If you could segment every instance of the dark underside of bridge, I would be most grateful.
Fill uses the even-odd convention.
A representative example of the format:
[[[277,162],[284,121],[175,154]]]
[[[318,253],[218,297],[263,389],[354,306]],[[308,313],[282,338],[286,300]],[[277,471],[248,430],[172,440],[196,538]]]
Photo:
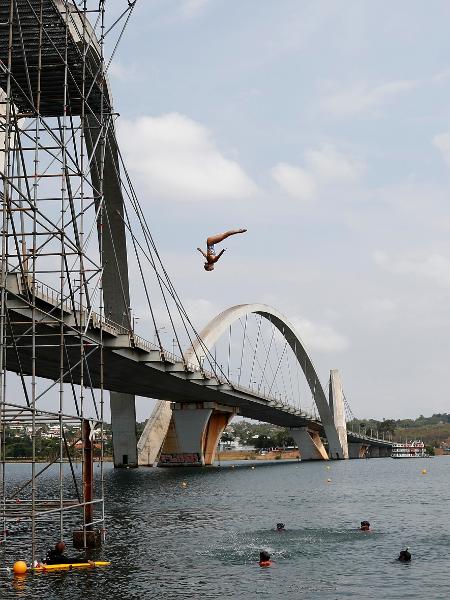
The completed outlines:
[[[67,35],[65,15],[60,13],[53,0],[17,0],[13,2],[0,0],[0,62],[9,68],[12,76],[10,81],[11,91],[15,106],[23,113],[28,113],[38,108],[40,116],[57,116],[66,113],[73,115],[82,114],[83,94],[89,94],[84,99],[90,112],[99,113],[102,100],[102,84],[95,62],[84,62],[82,53],[71,35]],[[0,87],[6,90],[8,77],[7,71],[0,69]],[[66,75],[66,56],[69,69]]]

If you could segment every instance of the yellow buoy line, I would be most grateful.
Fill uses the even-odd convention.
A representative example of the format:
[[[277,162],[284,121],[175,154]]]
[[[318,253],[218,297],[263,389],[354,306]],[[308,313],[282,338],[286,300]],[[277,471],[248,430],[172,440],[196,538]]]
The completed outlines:
[[[39,564],[36,566],[28,566],[25,561],[16,561],[12,568],[13,573],[17,575],[23,575],[29,572],[42,572],[60,570],[67,570],[83,568],[92,568],[108,566],[112,563],[105,561],[97,561],[73,563],[61,564]]]

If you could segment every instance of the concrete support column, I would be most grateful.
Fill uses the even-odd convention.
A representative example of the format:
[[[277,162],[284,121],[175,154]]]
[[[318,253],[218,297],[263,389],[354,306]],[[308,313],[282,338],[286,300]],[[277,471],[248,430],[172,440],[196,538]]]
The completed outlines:
[[[301,460],[328,460],[328,455],[323,445],[318,432],[309,430],[306,426],[299,428],[290,429],[291,434],[295,441],[299,449]]]
[[[218,443],[223,432],[233,417],[235,413],[232,411],[225,412],[217,410],[214,410],[210,417],[205,434],[203,446],[204,464],[209,465],[213,464],[217,449]]]
[[[393,448],[384,446],[379,448],[379,456],[383,458],[390,457],[392,452],[392,449]]]
[[[135,400],[133,395],[122,393],[110,393],[111,419],[112,434],[113,438],[114,462],[114,467],[138,467],[136,421]]]
[[[97,229],[103,252],[103,274],[102,281],[105,316],[128,329],[131,329],[130,301],[126,236],[124,220],[124,206],[120,176],[120,168],[117,145],[113,123],[110,123],[107,132],[103,131],[100,126],[101,120],[99,116],[90,115],[85,118],[84,129],[86,145],[91,163],[91,174],[94,190],[96,207],[99,208],[102,199],[99,192],[103,192],[102,226]],[[135,410],[135,399],[132,394],[120,393],[110,391],[111,419],[113,434],[114,467],[138,466]],[[105,139],[102,144],[102,136],[106,133]]]
[[[377,446],[371,446],[369,449],[369,456],[372,458],[379,458],[380,456],[380,448]]]
[[[215,454],[218,441],[224,429],[236,412],[233,408],[210,403],[195,403],[191,404],[174,404],[172,416],[166,438],[161,451],[158,466],[203,466],[212,464]]]
[[[353,442],[348,444],[349,454],[349,459],[361,459],[366,458],[369,445],[357,442]]]

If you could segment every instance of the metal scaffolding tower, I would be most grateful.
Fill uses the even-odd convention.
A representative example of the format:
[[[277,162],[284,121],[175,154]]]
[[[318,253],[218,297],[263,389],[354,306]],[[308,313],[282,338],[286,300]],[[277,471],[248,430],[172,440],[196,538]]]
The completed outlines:
[[[0,409],[1,545],[4,561],[10,563],[18,535],[28,538],[25,548],[31,561],[41,557],[44,543],[54,543],[78,528],[78,546],[97,544],[99,532],[104,531],[103,472],[103,330],[106,324],[103,296],[104,249],[103,236],[105,222],[104,185],[105,148],[114,116],[107,87],[103,52],[105,25],[105,9],[103,0],[91,6],[59,0],[5,0],[0,3],[0,159],[2,223],[0,298]],[[29,467],[12,468],[14,438],[19,434],[30,439]],[[56,435],[57,445],[49,464],[41,465],[43,442],[50,434]],[[58,377],[52,381],[42,378],[47,363],[57,364]],[[90,374],[93,359],[100,371],[100,382],[94,391]],[[93,339],[86,333],[93,318],[100,335]],[[56,485],[50,485],[43,475],[57,470]],[[81,472],[72,457],[80,444]]]

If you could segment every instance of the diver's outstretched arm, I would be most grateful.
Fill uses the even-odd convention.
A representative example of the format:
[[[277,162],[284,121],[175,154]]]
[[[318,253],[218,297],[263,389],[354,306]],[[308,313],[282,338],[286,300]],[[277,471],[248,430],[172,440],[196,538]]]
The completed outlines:
[[[222,249],[216,257],[215,256],[214,263],[218,261],[221,257],[225,251],[227,249]]]
[[[221,234],[214,235],[207,238],[207,245],[213,245],[217,243],[219,243],[228,237],[237,234],[241,233],[245,233],[247,230],[242,228],[241,229],[231,230],[228,231]]]
[[[200,251],[206,260],[208,258],[206,253],[200,248],[198,246],[197,251],[198,249],[199,253]]]

